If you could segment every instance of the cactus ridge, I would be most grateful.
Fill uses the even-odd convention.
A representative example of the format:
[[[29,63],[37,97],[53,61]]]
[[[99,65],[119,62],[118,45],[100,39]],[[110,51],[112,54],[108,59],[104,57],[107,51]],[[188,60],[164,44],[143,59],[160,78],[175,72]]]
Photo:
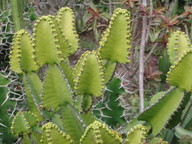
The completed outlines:
[[[128,11],[127,10],[118,8],[118,9],[115,10],[113,16],[112,14],[111,20],[108,27],[104,32],[100,41],[100,48],[97,50],[99,51],[102,58],[105,59],[112,61],[116,61],[120,63],[124,63],[128,62],[128,57],[127,57],[129,53],[130,45],[131,34],[130,33],[130,15]],[[117,26],[121,23],[121,27]],[[118,37],[115,36],[118,35]],[[123,37],[120,36],[123,35]],[[110,53],[108,52],[109,50],[110,52]]]
[[[137,125],[130,130],[127,134],[127,138],[126,139],[125,144],[142,144],[146,138],[148,129],[146,129],[148,128],[140,124],[138,125]]]
[[[86,144],[90,143],[91,140],[93,143],[100,144],[111,143],[115,144],[119,144],[123,142],[122,138],[120,137],[118,133],[114,131],[109,129],[106,125],[98,121],[96,121],[94,122],[87,127],[84,134],[83,135],[80,140],[80,144]]]
[[[180,31],[178,31],[174,32],[169,38],[168,47],[168,52],[170,60],[170,61],[172,64],[176,61],[180,59],[180,56],[181,58],[184,53],[185,55],[185,52],[189,49],[190,49],[191,46],[190,41],[186,34],[185,33]]]
[[[73,144],[73,141],[70,136],[62,132],[56,125],[51,122],[50,122],[46,123],[46,124],[42,126],[42,130],[43,132],[41,140],[41,144],[48,144],[46,143],[53,144],[58,143]]]
[[[62,7],[64,8],[61,8],[57,14],[57,16],[56,16],[59,26],[59,28],[62,34],[65,38],[68,43],[67,49],[69,49],[69,53],[68,57],[71,53],[72,54],[79,48],[78,43],[78,38],[77,31],[75,29],[75,17],[73,12],[70,8],[66,7]]]

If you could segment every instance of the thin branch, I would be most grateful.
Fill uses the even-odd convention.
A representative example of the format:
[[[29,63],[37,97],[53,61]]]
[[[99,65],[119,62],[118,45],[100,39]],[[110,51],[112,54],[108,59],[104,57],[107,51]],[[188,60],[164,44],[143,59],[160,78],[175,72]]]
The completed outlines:
[[[147,17],[145,14],[142,19],[142,29],[141,40],[140,47],[139,62],[139,88],[140,104],[140,112],[143,112],[144,110],[144,55],[146,42],[147,30]],[[142,0],[142,4],[145,6],[147,6],[147,4],[146,0]]]

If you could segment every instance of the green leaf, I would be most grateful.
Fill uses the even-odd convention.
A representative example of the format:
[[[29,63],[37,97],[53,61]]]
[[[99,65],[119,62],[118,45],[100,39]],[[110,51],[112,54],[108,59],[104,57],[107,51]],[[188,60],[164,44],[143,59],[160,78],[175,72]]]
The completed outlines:
[[[118,9],[115,10],[112,16],[109,26],[103,34],[101,39],[100,42],[101,47],[99,50],[101,57],[110,61],[116,61],[120,63],[124,63],[128,62],[128,56],[129,52],[128,51],[131,46],[131,42],[130,21],[130,15],[128,11],[127,10],[118,8]]]
[[[53,66],[49,66],[47,71],[46,74],[43,87],[42,98],[42,103],[44,107],[48,110],[50,110],[52,107],[54,111],[55,111],[59,110],[59,106],[64,106],[72,103],[72,92],[68,83],[66,79],[65,78],[64,74],[62,72],[56,65],[51,65]]]
[[[168,122],[169,120],[180,105],[182,101],[184,96],[184,92],[181,90],[177,88],[173,88],[158,100],[155,104],[151,106],[138,116],[138,120],[142,120],[147,121],[150,125],[151,123],[152,129],[152,133],[153,135],[157,135],[164,127]]]
[[[41,143],[43,144],[47,144],[49,143],[54,144],[58,143],[59,144],[73,144],[73,141],[70,136],[64,133],[60,130],[59,130],[57,126],[50,122],[48,123],[44,125],[43,124],[42,132],[42,136]]]
[[[79,95],[92,95],[97,97],[102,95],[104,87],[104,85],[103,81],[104,81],[103,77],[103,73],[99,58],[98,60],[98,57],[95,52],[86,51],[81,57],[76,66],[74,70],[74,79],[76,94]]]

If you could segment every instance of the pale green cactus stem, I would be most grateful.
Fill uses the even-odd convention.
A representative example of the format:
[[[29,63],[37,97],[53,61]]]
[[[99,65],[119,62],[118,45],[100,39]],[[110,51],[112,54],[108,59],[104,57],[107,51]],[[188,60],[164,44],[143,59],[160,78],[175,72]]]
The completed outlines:
[[[118,9],[115,10],[113,16],[112,14],[111,20],[109,26],[104,32],[100,41],[100,47],[98,50],[101,59],[105,59],[103,60],[104,66],[104,70],[105,84],[108,83],[111,78],[116,67],[116,62],[123,63],[129,62],[128,58],[129,52],[130,47],[131,49],[131,41],[130,22],[130,15],[128,11],[127,10],[118,8]]]
[[[127,137],[125,143],[126,144],[143,144],[146,138],[148,129],[144,126],[142,125],[138,125],[134,127],[127,133]]]
[[[68,44],[66,49],[69,49],[68,55],[67,56],[71,55],[69,54],[74,54],[74,53],[78,48],[79,47],[78,44],[78,37],[77,33],[75,29],[75,19],[74,21],[75,17],[73,12],[70,8],[66,7],[64,7],[60,9],[57,14],[56,18],[58,22],[59,26],[58,24],[60,30],[62,34],[65,38]]]
[[[121,137],[120,137],[118,133],[110,129],[104,124],[98,121],[95,121],[95,122],[91,124],[86,128],[85,132],[80,140],[80,144],[90,144],[90,142],[96,144],[107,144],[105,143],[114,144],[121,144],[123,141]]]
[[[54,124],[50,122],[48,123],[44,125],[43,124],[42,131],[41,144],[57,144],[55,143],[62,144],[73,144],[73,141],[70,136],[64,133],[63,131],[59,130],[59,128]]]
[[[48,110],[53,109],[55,112],[59,110],[60,108],[60,106],[64,106],[68,104],[72,104],[72,92],[67,80],[65,78],[64,74],[63,74],[61,69],[55,65],[51,65],[53,66],[49,66],[45,77],[43,86],[42,91],[42,105]]]
[[[29,139],[29,134],[33,135],[32,130],[31,132],[31,128],[35,126],[38,122],[38,120],[37,116],[30,112],[18,112],[16,116],[14,118],[12,122],[12,126],[11,129],[13,133],[13,134],[17,135],[17,136],[22,134],[23,135],[23,139],[21,140],[25,143],[29,143],[30,144],[31,142],[30,137]]]
[[[142,120],[148,122],[152,127],[152,133],[153,135],[157,135],[168,123],[170,119],[174,114],[179,107],[184,97],[184,93],[181,89],[177,88],[172,88],[172,89],[159,98],[155,103],[148,108],[142,113],[139,115],[138,120]]]
[[[81,56],[74,69],[74,88],[77,95],[82,96],[83,96],[83,103],[82,105],[84,110],[88,110],[92,104],[92,96],[98,97],[102,95],[103,94],[104,86],[104,78],[103,74],[102,65],[98,57],[94,51],[91,52],[87,51]]]
[[[179,60],[174,63],[175,64],[171,66],[169,71],[168,73],[167,80],[171,85],[176,86],[182,89],[187,91],[191,91],[192,89],[192,78],[190,74],[192,73],[192,67],[191,63],[192,57],[192,46],[191,49],[187,50],[180,58]]]
[[[12,47],[12,51],[10,53],[10,65],[12,70],[17,73],[21,73],[26,72],[24,73],[29,73],[38,69],[38,67],[35,61],[34,50],[34,45],[32,43],[32,39],[28,33],[24,30],[21,30],[17,32],[14,37]]]
[[[35,51],[37,63],[41,66],[42,66],[45,64],[59,64],[61,60],[63,60],[58,38],[58,35],[56,31],[56,27],[53,21],[52,20],[52,16],[44,16],[40,18],[35,25],[34,30],[34,37]]]
[[[180,31],[177,31],[172,34],[171,35],[169,38],[168,46],[168,50],[170,61],[173,65],[174,63],[174,62],[179,60],[182,55],[186,53],[185,52],[189,49],[190,49],[190,41],[186,34],[185,33]]]
[[[115,10],[113,16],[112,14],[111,20],[109,26],[103,34],[101,39],[100,42],[100,46],[99,50],[101,58],[109,60],[109,61],[123,63],[129,62],[128,58],[129,50],[131,46],[131,41],[130,22],[130,15],[128,11],[127,10],[118,8],[118,9]]]

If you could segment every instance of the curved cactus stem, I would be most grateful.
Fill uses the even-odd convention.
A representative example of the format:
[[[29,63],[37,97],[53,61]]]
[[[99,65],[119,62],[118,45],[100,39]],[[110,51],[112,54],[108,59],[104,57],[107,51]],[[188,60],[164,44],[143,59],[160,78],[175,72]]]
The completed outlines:
[[[66,58],[65,60],[61,62],[60,66],[63,71],[65,75],[68,80],[69,84],[70,84],[71,88],[74,88],[73,74],[73,70],[70,65],[69,62],[68,58],[67,60]]]
[[[42,84],[40,80],[36,74],[34,73],[30,73],[32,74],[26,74],[28,75],[24,74],[23,77],[23,81],[25,89],[25,91],[27,98],[28,105],[30,112],[34,113],[38,118],[39,121],[43,120],[42,115],[41,115],[39,107],[40,103],[40,94],[42,86]]]
[[[101,57],[110,61],[116,61],[120,63],[124,63],[128,62],[128,57],[129,51],[128,51],[131,46],[130,47],[131,43],[130,21],[130,15],[128,11],[127,10],[118,8],[118,9],[115,10],[113,15],[112,16],[111,21],[108,28],[107,29],[103,34],[100,42],[101,48],[99,49]]]
[[[69,85],[67,80],[66,80],[64,75],[60,69],[55,65],[51,65],[53,66],[49,66],[47,71],[46,74],[43,87],[42,98],[42,103],[44,107],[48,110],[50,110],[52,107],[54,111],[58,111],[60,109],[59,106],[63,105],[72,104],[72,92]]]
[[[42,136],[41,143],[44,144],[57,144],[55,143],[62,144],[73,144],[73,141],[70,136],[64,133],[60,130],[59,129],[57,126],[50,122],[48,123],[44,125],[43,124],[42,131]]]
[[[138,125],[136,126],[130,130],[127,134],[127,138],[125,144],[142,144],[144,141],[146,137],[147,132],[147,128],[145,126],[141,125]]]
[[[81,57],[76,66],[74,70],[74,75],[75,91],[77,95],[90,95],[97,96],[97,97],[102,95],[104,87],[104,83],[102,67],[101,66],[100,61],[98,58],[98,57],[95,52],[86,51]]]
[[[30,112],[18,112],[14,118],[12,122],[12,128],[11,126],[12,132],[16,135],[18,135],[22,133],[24,134],[25,132],[25,134],[30,133],[31,129],[30,131],[30,128],[36,125],[38,121],[38,119],[36,115]]]
[[[26,72],[27,73],[32,71],[36,71],[38,68],[36,63],[34,59],[35,59],[34,52],[34,48],[32,42],[32,40],[29,34],[24,30],[20,30],[15,34],[13,42],[12,51],[10,53],[10,65],[12,70],[18,73],[22,73],[22,71]]]
[[[77,33],[75,29],[75,20],[74,22],[75,17],[73,12],[70,8],[66,7],[62,7],[64,8],[61,8],[57,14],[57,20],[59,25],[58,25],[60,30],[63,35],[67,40],[68,41],[68,45],[66,49],[70,50],[69,51],[67,56],[69,56],[69,54],[73,54],[78,48],[78,40],[77,36],[78,37]]]
[[[177,31],[172,34],[171,35],[169,39],[168,46],[168,50],[170,61],[173,64],[186,52],[186,50],[190,49],[190,41],[186,34],[185,33],[180,31]]]
[[[58,37],[56,27],[54,23],[54,21],[52,21],[53,16],[44,16],[40,18],[35,25],[34,30],[34,35],[35,41],[34,39],[35,49],[36,55],[38,64],[41,66],[45,64],[51,64],[55,63],[59,64],[60,60],[62,60],[62,53],[60,49]]]
[[[90,144],[90,142],[96,144],[121,144],[123,140],[122,139],[117,132],[114,131],[109,129],[106,125],[98,121],[95,121],[95,122],[91,124],[86,128],[85,132],[81,138],[80,140],[80,144]]]
[[[168,122],[172,116],[179,107],[184,97],[184,93],[181,89],[175,88],[173,88],[169,91],[159,99],[156,103],[151,106],[138,116],[138,120],[143,120],[149,123],[152,127],[152,133],[153,135],[157,135],[164,127]]]
[[[75,144],[79,144],[79,140],[81,136],[82,136],[84,132],[84,128],[83,125],[84,125],[81,119],[80,118],[80,117],[73,107],[69,105],[64,106],[66,107],[62,107],[61,112],[61,113],[63,120],[63,126],[66,132],[67,133],[71,136],[74,141]]]
[[[171,68],[169,72],[168,73],[167,81],[171,84],[171,85],[176,86],[187,91],[191,91],[192,89],[192,78],[190,74],[192,73],[192,67],[191,63],[192,57],[192,49],[185,52],[185,56],[184,54],[180,59],[181,60],[176,61],[173,66],[169,67]]]

